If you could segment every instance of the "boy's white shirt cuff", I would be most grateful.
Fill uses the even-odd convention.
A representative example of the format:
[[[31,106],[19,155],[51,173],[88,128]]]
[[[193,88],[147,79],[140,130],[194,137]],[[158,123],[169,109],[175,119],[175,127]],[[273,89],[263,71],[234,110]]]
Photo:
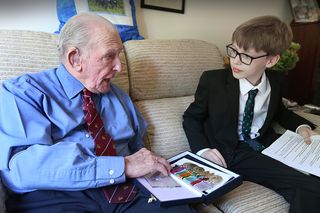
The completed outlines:
[[[299,128],[304,127],[306,127],[310,129],[311,131],[312,129],[309,125],[305,124],[303,124],[297,127],[295,132],[298,133]],[[201,150],[200,149],[200,151],[201,151]]]
[[[200,156],[206,151],[210,149],[211,148],[205,148],[200,150],[196,153],[196,154]]]

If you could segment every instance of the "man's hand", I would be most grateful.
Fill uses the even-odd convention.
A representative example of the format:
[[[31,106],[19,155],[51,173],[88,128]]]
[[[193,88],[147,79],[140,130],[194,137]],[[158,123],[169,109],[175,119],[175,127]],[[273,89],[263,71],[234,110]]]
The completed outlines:
[[[307,127],[303,126],[302,126],[299,128],[298,129],[297,133],[299,134],[304,138],[304,142],[307,144],[311,144],[311,141],[310,136],[314,135],[318,135],[318,133],[314,131]]]
[[[227,168],[227,165],[223,157],[220,152],[216,149],[210,149],[208,150],[204,152],[203,152],[201,156],[217,164],[226,168]]]
[[[156,155],[150,151],[145,148],[142,148],[137,152],[131,155],[125,157],[125,171],[126,177],[133,178],[135,178],[143,176],[147,174],[154,173],[158,171],[162,173],[163,175],[168,176],[168,175],[170,171],[171,167],[167,160],[162,157]]]

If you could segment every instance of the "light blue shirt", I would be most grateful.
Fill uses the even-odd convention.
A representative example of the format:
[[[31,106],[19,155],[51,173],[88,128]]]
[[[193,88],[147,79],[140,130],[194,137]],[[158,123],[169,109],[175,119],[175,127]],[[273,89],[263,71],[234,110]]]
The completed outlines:
[[[81,190],[100,187],[125,181],[124,164],[124,156],[137,151],[143,147],[143,137],[147,126],[145,121],[136,109],[128,95],[112,83],[109,92],[105,94],[95,95],[94,99],[96,106],[99,111],[106,130],[113,138],[116,144],[117,156],[104,156],[96,157],[94,149],[94,142],[84,125],[85,123],[83,109],[83,96],[81,92],[85,87],[64,68],[62,64],[58,68],[34,74],[24,75],[14,79],[3,82],[0,92],[0,167],[2,180],[7,187],[15,192],[22,193],[39,189],[54,190]]]

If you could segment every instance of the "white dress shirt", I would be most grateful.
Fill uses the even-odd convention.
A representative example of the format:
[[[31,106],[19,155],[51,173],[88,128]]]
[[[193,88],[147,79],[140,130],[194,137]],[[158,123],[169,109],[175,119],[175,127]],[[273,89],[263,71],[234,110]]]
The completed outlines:
[[[240,90],[239,101],[239,111],[238,126],[238,130],[239,140],[243,140],[242,129],[242,125],[245,105],[248,98],[248,92],[251,90],[258,89],[258,92],[255,98],[254,113],[251,129],[250,137],[253,139],[258,137],[260,135],[258,131],[263,125],[266,118],[270,99],[271,89],[268,79],[267,80],[265,72],[262,76],[261,81],[257,86],[252,85],[250,82],[245,79],[239,79]]]

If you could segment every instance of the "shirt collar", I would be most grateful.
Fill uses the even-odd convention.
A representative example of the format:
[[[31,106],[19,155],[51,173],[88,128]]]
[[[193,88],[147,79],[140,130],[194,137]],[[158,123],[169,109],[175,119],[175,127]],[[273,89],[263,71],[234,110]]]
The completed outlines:
[[[71,99],[81,92],[84,88],[84,87],[82,84],[82,83],[69,73],[63,64],[61,64],[57,69],[57,75],[60,82],[65,92],[69,99]]]
[[[264,93],[266,92],[267,88],[267,80],[265,72],[264,72],[261,78],[261,82],[256,86],[253,86],[247,79],[243,78],[244,79],[239,79],[239,82],[241,95],[246,95],[249,91],[254,89],[258,89],[259,92]]]

